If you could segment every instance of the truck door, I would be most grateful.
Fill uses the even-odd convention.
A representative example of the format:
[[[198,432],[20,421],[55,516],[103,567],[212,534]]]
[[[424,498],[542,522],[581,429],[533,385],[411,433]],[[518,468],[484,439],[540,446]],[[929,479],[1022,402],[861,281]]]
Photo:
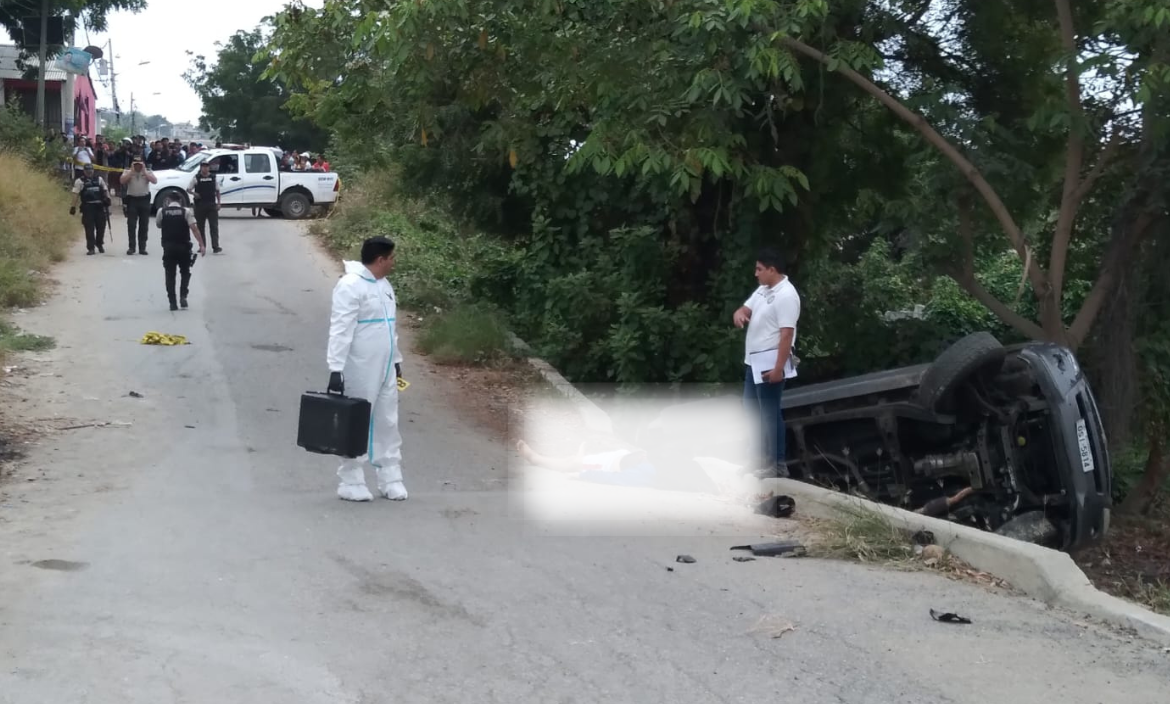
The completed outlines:
[[[243,153],[244,167],[242,179],[238,184],[240,199],[235,202],[241,203],[271,205],[277,203],[279,194],[279,181],[276,171],[274,155],[266,151],[259,150],[252,152]]]
[[[209,161],[209,170],[217,176],[221,201],[224,206],[230,203],[239,203],[240,194],[237,189],[239,188],[241,179],[239,172],[239,162],[237,154],[224,154],[213,158]]]

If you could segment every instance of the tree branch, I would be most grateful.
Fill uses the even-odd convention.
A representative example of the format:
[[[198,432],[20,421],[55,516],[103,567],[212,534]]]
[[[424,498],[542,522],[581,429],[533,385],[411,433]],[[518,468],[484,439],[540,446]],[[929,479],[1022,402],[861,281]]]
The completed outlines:
[[[1077,188],[1073,200],[1079,205],[1089,193],[1112,159],[1120,143],[1120,131],[1115,128],[1114,132],[1109,141],[1099,154],[1096,162]]]
[[[961,242],[962,260],[959,272],[949,274],[960,286],[1005,323],[1031,339],[1045,339],[1044,332],[1040,326],[1015,312],[986,289],[978,280],[975,273],[974,238],[973,227],[968,204],[964,197],[960,197],[958,208],[958,230]]]
[[[1070,121],[1066,150],[1064,181],[1060,208],[1052,240],[1052,248],[1048,268],[1053,304],[1059,305],[1061,297],[1068,251],[1079,205],[1076,196],[1080,189],[1080,174],[1084,157],[1084,141],[1081,132],[1084,122],[1077,59],[1076,40],[1069,0],[1054,0],[1059,21],[1062,47],[1067,61],[1065,85]]]
[[[1005,205],[978,169],[941,135],[920,115],[907,108],[875,84],[849,67],[843,65],[838,67],[837,71],[868,93],[917,130],[927,141],[941,152],[955,165],[986,201],[1010,241],[1022,260],[1027,260],[1027,244],[1024,236]],[[823,53],[792,37],[783,37],[779,39],[784,46],[801,53],[823,64],[829,65],[829,58]],[[1034,261],[1028,272],[1038,295],[1042,295],[1048,288],[1047,276]]]
[[[1138,216],[1129,234],[1116,240],[1105,258],[1097,279],[1084,300],[1081,307],[1068,330],[1068,337],[1074,351],[1086,339],[1097,316],[1106,299],[1112,290],[1118,268],[1124,258],[1124,253],[1139,244],[1156,218],[1150,213],[1145,212]]]

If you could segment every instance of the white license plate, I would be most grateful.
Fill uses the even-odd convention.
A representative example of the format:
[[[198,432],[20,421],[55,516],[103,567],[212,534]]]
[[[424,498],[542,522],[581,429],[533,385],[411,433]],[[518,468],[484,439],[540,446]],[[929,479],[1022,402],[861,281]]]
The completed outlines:
[[[1077,436],[1083,471],[1087,473],[1092,473],[1095,469],[1086,424],[1084,420],[1077,420]]]

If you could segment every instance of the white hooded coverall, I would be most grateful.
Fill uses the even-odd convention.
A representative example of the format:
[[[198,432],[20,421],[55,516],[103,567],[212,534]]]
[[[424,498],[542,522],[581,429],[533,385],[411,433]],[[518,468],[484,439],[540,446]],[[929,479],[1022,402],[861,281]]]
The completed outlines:
[[[330,372],[343,372],[345,396],[366,399],[372,405],[367,454],[358,458],[346,459],[338,469],[340,498],[351,500],[372,500],[364,478],[364,463],[368,461],[376,470],[379,493],[384,497],[398,500],[405,499],[407,494],[402,482],[401,461],[401,437],[398,425],[398,388],[395,367],[403,358],[399,347],[396,323],[396,301],[393,288],[386,278],[376,279],[362,263],[353,261],[344,261],[345,273],[333,289],[331,321],[327,360]]]

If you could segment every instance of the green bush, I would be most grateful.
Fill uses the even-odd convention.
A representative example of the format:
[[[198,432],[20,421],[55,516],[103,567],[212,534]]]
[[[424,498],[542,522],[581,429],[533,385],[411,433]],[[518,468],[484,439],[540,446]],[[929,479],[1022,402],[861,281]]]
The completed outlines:
[[[0,354],[17,351],[39,351],[51,349],[55,346],[55,341],[50,337],[23,333],[10,324],[0,321]]]
[[[504,361],[508,356],[509,341],[507,328],[501,315],[491,308],[483,305],[466,304],[442,313],[426,327],[420,339],[420,350],[441,363],[489,364]]]

